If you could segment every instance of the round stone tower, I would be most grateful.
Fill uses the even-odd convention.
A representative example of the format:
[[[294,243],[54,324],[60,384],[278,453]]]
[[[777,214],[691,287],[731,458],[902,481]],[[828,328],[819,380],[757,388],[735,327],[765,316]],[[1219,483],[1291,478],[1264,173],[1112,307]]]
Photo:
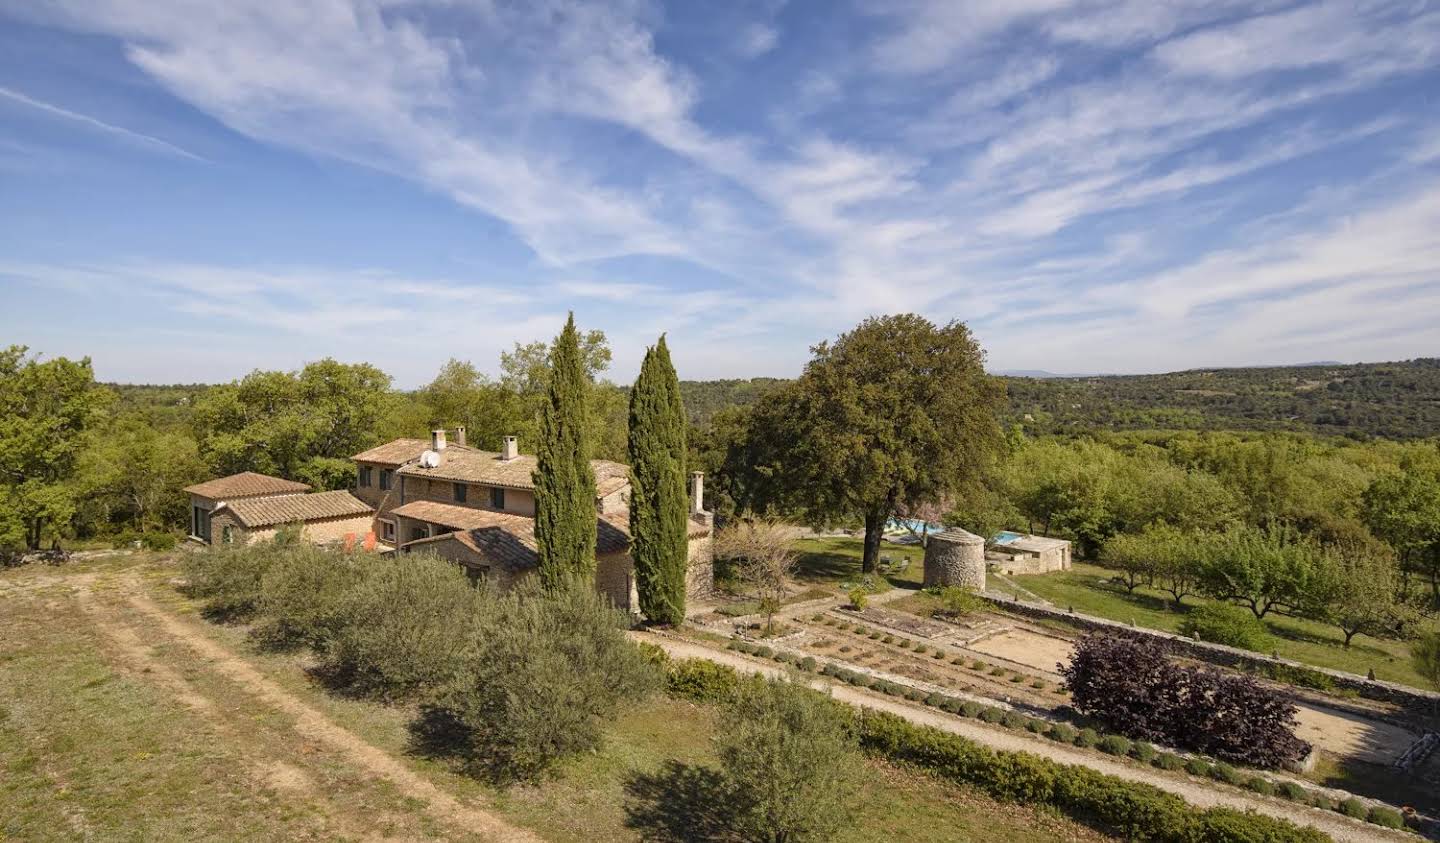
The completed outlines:
[[[957,528],[929,536],[924,558],[924,587],[956,586],[979,591],[984,590],[986,583],[986,569],[984,541],[981,537]]]

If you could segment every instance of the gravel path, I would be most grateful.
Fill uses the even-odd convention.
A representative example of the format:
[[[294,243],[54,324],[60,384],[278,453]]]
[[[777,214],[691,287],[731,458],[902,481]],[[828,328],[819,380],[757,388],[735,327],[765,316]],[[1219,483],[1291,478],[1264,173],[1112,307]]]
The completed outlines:
[[[1153,785],[1201,807],[1222,806],[1261,813],[1319,829],[1340,843],[1368,843],[1386,840],[1421,840],[1413,834],[1392,831],[1330,812],[1257,796],[1188,778],[1184,779],[1024,734],[992,729],[967,719],[901,701],[852,686],[831,683],[812,677],[807,680],[812,687],[829,691],[838,700],[902,716],[911,721],[959,735],[998,750],[1027,752],[1062,763],[1082,765],[1123,779]],[[631,634],[635,639],[658,645],[673,657],[707,659],[749,673],[777,676],[790,674],[788,668],[752,660],[734,652],[642,632]]]

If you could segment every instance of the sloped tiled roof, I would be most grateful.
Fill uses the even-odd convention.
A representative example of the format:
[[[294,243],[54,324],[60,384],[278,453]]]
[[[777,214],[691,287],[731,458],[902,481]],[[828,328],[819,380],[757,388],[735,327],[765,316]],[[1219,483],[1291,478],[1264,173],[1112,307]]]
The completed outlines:
[[[459,446],[451,445],[440,452],[440,464],[435,468],[425,468],[414,462],[402,466],[398,471],[401,475],[451,481],[468,482],[507,488],[530,490],[534,488],[533,476],[538,460],[534,455],[521,455],[509,460],[502,459],[501,454]],[[397,440],[353,457],[358,461],[381,462],[399,465],[414,459],[430,446],[427,440]],[[622,488],[629,482],[629,467],[623,464],[604,460],[592,460],[591,464],[596,476],[597,495],[606,496]]]
[[[345,490],[307,494],[298,494],[242,499],[228,502],[217,511],[229,510],[244,528],[254,528],[299,522],[307,522],[345,517],[353,517],[373,514],[373,508]]]
[[[375,447],[353,456],[352,460],[359,462],[370,462],[397,466],[417,458],[430,447],[430,439],[419,439],[399,438]],[[448,447],[463,448],[466,446],[452,445]]]
[[[294,494],[308,491],[311,487],[308,484],[249,471],[207,481],[187,487],[183,491],[192,494],[218,500],[264,495]]]
[[[508,533],[534,554],[537,548],[534,532],[534,518],[430,501],[412,501],[392,511],[394,515],[424,521],[468,533],[497,529]],[[620,512],[597,517],[597,555],[625,552],[629,548],[628,513]],[[435,541],[445,537],[432,537],[418,542]],[[470,549],[482,552],[476,545]]]

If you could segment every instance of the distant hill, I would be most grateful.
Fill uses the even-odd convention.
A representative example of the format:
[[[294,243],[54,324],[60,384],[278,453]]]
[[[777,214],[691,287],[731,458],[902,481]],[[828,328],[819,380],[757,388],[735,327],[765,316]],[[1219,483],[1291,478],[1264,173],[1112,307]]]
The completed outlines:
[[[1274,367],[1220,368],[1147,375],[1060,376],[1041,371],[1009,372],[1000,375],[1007,385],[1009,419],[1035,433],[1065,433],[1099,429],[1293,430],[1331,435],[1372,436],[1402,439],[1440,437],[1440,359],[1427,358],[1400,362],[1356,364],[1320,363]],[[764,390],[784,381],[768,379],[681,382],[682,394],[692,421],[704,426],[721,407],[752,404]]]

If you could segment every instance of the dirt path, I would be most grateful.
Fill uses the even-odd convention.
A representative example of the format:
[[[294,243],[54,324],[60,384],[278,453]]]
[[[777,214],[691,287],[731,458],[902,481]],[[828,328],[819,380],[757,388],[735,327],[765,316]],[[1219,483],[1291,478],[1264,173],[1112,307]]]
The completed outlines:
[[[1259,797],[1175,777],[1038,738],[987,728],[967,719],[903,702],[848,685],[834,685],[814,677],[807,680],[812,687],[829,691],[837,700],[895,714],[912,721],[962,736],[998,750],[1028,752],[1060,763],[1082,765],[1116,777],[1159,787],[1201,807],[1223,806],[1260,813],[1320,829],[1340,843],[1371,843],[1378,840],[1418,840],[1414,835],[1390,831],[1330,812]],[[772,676],[789,675],[788,669],[773,664],[761,663],[732,652],[644,633],[633,633],[635,639],[659,645],[674,657],[707,659],[746,672]]]
[[[385,779],[404,795],[422,803],[431,814],[447,823],[498,843],[537,843],[542,839],[530,831],[515,827],[497,816],[476,806],[464,803],[412,771],[397,759],[336,724],[324,715],[281,687],[243,659],[232,653],[199,629],[170,613],[137,590],[126,597],[131,607],[156,622],[164,631],[208,660],[210,667],[274,709],[295,718],[295,730],[302,735],[325,745],[355,766],[376,777]],[[281,778],[288,776],[288,769],[276,769]]]

